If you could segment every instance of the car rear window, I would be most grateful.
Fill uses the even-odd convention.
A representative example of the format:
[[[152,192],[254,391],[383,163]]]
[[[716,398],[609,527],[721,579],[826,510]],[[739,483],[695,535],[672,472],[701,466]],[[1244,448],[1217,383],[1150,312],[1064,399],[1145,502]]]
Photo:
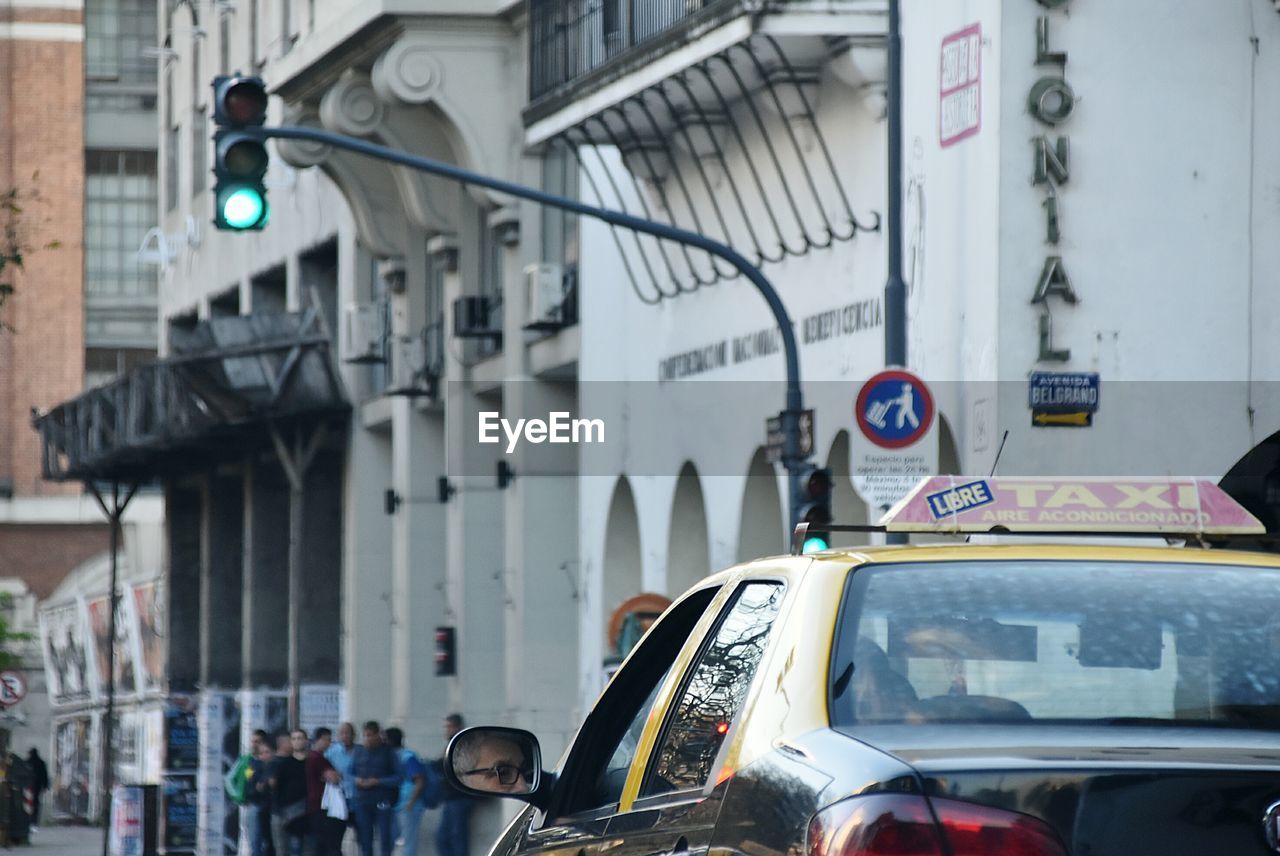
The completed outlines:
[[[835,724],[1052,721],[1231,726],[1280,730],[1280,569],[1180,563],[1012,561],[868,565],[851,572],[832,664],[831,708]]]

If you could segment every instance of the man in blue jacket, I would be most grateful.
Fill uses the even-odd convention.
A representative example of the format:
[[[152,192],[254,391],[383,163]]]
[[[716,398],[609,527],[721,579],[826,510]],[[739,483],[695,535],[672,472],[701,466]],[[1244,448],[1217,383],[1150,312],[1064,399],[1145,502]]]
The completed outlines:
[[[379,841],[381,856],[391,856],[395,841],[394,830],[394,817],[403,775],[402,765],[395,750],[384,742],[379,724],[375,721],[367,721],[363,728],[363,744],[354,749],[351,765],[356,791],[355,815],[361,856],[374,856],[373,841],[376,826]]]

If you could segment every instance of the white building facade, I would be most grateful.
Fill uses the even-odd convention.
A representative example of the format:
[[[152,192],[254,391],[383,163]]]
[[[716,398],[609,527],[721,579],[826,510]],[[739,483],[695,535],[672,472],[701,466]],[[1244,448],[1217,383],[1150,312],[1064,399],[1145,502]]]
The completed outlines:
[[[703,255],[319,146],[279,144],[268,179],[272,219],[263,233],[228,234],[186,224],[210,219],[209,82],[216,73],[259,72],[275,94],[270,120],[313,125],[701,231],[760,261],[795,323],[806,402],[814,411],[814,458],[837,471],[836,517],[844,523],[874,519],[849,479],[857,386],[883,366],[885,248],[884,3],[861,0],[685,3],[261,0],[255,3],[175,5],[160,23],[174,54],[162,73],[162,227],[178,250],[161,277],[161,323],[170,339],[219,319],[314,310],[324,321],[350,410],[329,420],[301,492],[305,499],[300,657],[303,687],[339,687],[341,718],[403,726],[409,746],[434,756],[444,713],[533,729],[552,759],[564,748],[618,653],[623,603],[648,592],[641,614],[711,570],[786,547],[786,482],[763,448],[766,418],[783,408],[782,362],[774,320],[752,287]],[[1153,0],[1105,8],[1075,0],[904,1],[904,246],[909,295],[909,365],[931,384],[938,407],[939,470],[987,473],[998,454],[1001,473],[1192,474],[1220,480],[1265,512],[1280,426],[1277,347],[1277,166],[1263,155],[1280,122],[1261,94],[1279,77],[1280,17],[1267,0],[1184,3],[1175,14]],[[170,616],[190,619],[169,653],[172,692],[280,694],[287,680],[287,520],[298,508],[265,426],[257,439],[168,478]],[[1102,401],[1090,427],[1033,427],[1027,401],[1030,371],[1097,372]],[[481,442],[488,413],[512,420],[564,413],[603,425],[598,443]],[[457,675],[435,674],[436,628],[457,632]],[[501,806],[477,814],[475,850],[496,835]]]
[[[1259,154],[1278,122],[1259,94],[1276,81],[1280,14],[1267,2],[1183,4],[1178,10],[1140,1],[1104,8],[1075,1],[902,2],[904,273],[908,286],[908,366],[932,386],[940,472],[1011,475],[1192,475],[1219,481],[1273,527],[1276,523],[1280,355],[1273,336],[1280,258],[1275,167]],[[673,594],[703,571],[784,548],[788,485],[764,457],[765,419],[784,407],[776,342],[767,309],[747,283],[720,283],[650,305],[628,294],[621,303],[601,285],[630,279],[607,228],[584,222],[581,400],[584,412],[618,426],[607,449],[584,451],[581,508],[583,704],[612,642],[602,631],[613,608],[634,590]],[[664,51],[577,77],[542,111],[527,112],[527,140],[566,132],[608,142],[602,123],[695,81],[662,129],[675,144],[663,175],[622,146],[624,156],[584,159],[607,201],[615,184],[638,210],[642,195],[659,210],[665,192],[688,226],[692,206],[711,228],[744,251],[753,247],[745,222],[771,235],[771,222],[782,221],[783,241],[822,234],[823,210],[838,229],[849,221],[829,192],[828,151],[855,218],[872,223],[885,208],[883,4],[763,4],[681,32]],[[837,472],[837,522],[861,523],[878,517],[850,482],[854,403],[863,381],[883,367],[884,230],[762,266],[796,323],[806,407],[815,408],[814,458]],[[743,44],[776,63],[771,44],[783,44],[813,111],[774,104],[766,87],[732,103],[725,122],[716,91],[696,88],[708,68],[726,90],[734,85],[721,56],[751,75]],[[1097,373],[1100,403],[1087,428],[1034,425],[1028,390],[1033,372]],[[790,172],[795,197],[752,192],[755,174],[804,160],[826,183],[814,201],[803,174]],[[636,281],[663,286],[624,239]],[[820,14],[823,52],[804,43],[811,14]],[[744,212],[717,232],[716,204]],[[722,142],[700,146],[699,131]]]

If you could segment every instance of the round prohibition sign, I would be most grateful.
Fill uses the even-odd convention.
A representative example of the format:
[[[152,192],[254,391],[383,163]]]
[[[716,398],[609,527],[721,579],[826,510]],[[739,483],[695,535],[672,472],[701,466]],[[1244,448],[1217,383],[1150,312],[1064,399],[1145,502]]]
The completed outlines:
[[[0,673],[0,705],[8,707],[16,704],[24,698],[28,691],[26,679],[22,673],[14,670],[6,670]]]
[[[860,431],[875,445],[888,449],[898,449],[913,445],[929,431],[935,415],[935,407],[931,393],[923,380],[909,371],[895,369],[880,372],[868,379],[863,385],[856,400],[854,416]]]

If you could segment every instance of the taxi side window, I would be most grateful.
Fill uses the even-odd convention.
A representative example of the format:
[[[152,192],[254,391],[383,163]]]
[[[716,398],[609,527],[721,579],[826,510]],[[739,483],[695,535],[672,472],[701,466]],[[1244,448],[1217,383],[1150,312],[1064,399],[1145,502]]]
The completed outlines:
[[[660,748],[641,792],[641,797],[701,788],[709,778],[714,762],[731,724],[741,708],[763,654],[782,599],[783,585],[772,582],[757,582],[743,585],[683,687],[659,744]]]
[[[673,607],[657,622],[610,684],[580,730],[559,780],[564,788],[556,797],[548,818],[575,815],[617,805],[646,719],[666,675],[719,589],[709,588],[691,594]]]

